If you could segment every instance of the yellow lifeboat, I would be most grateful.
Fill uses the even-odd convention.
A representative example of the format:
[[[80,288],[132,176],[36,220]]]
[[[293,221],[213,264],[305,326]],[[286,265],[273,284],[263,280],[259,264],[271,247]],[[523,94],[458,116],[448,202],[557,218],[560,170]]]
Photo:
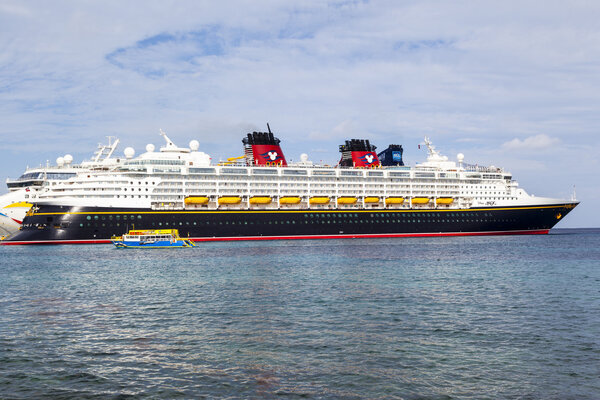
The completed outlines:
[[[393,204],[403,204],[404,202],[404,198],[402,197],[389,197],[385,199],[385,201],[386,205]]]
[[[312,204],[327,204],[330,202],[330,198],[328,197],[311,197],[309,201],[311,205]]]
[[[430,200],[428,197],[415,197],[411,199],[412,204],[428,204]]]
[[[453,203],[454,199],[451,197],[441,197],[436,199],[436,204],[441,205],[449,205]]]
[[[282,197],[279,199],[279,203],[282,204],[299,204],[301,201],[301,197],[287,196],[286,197]]]
[[[379,203],[380,200],[379,197],[365,197],[364,200],[365,203]]]
[[[241,202],[241,198],[236,196],[223,196],[225,197],[221,197],[218,199],[218,203],[221,205],[233,205],[238,204]]]
[[[358,199],[355,197],[340,197],[337,199],[337,203],[340,204],[354,204],[356,203]]]
[[[263,196],[255,196],[250,198],[250,204],[261,205],[270,204],[272,200],[271,197]]]
[[[185,205],[204,205],[208,203],[210,198],[202,196],[197,196],[199,197],[186,197],[184,201]]]

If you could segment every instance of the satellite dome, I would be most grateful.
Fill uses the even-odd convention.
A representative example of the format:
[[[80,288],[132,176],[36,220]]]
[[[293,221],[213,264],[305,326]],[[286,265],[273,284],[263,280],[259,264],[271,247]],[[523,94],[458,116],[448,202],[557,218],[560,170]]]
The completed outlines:
[[[124,154],[127,159],[131,159],[135,155],[135,151],[132,147],[128,147],[124,149]]]
[[[458,153],[457,156],[457,160],[462,163],[464,159],[464,157],[465,157],[463,153]]]
[[[152,144],[147,144],[146,147],[146,151],[149,152],[154,152],[155,148],[156,147]]]
[[[198,151],[199,147],[199,142],[197,140],[193,140],[189,142],[189,147],[191,151]]]
[[[69,154],[67,154],[63,157],[64,159],[64,161],[67,165],[72,163],[73,159],[73,156]]]
[[[300,158],[301,162],[306,163],[308,160],[308,154],[304,153],[303,152],[300,156]]]
[[[65,161],[63,157],[58,157],[56,160],[56,164],[60,167],[62,167],[64,165]]]

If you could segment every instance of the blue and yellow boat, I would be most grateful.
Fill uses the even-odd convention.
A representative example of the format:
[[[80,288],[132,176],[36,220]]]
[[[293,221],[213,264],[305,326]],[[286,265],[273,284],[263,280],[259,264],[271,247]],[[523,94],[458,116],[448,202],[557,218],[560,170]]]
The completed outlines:
[[[169,248],[173,247],[177,248],[190,247],[195,247],[195,244],[189,239],[184,239],[180,237],[177,229],[163,229],[159,230],[130,230],[128,233],[121,236],[113,236],[111,239],[112,243],[118,248]]]

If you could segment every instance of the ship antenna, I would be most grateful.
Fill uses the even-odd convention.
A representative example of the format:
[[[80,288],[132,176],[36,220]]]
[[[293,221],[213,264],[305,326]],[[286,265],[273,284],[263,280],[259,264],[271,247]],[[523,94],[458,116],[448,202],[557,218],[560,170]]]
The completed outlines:
[[[267,124],[268,131],[271,135],[272,133],[268,122]]]
[[[172,141],[166,134],[162,129],[159,129],[160,133],[160,135],[162,135],[166,142],[166,149],[176,148],[176,147]]]
[[[430,139],[426,136],[424,138],[424,143],[426,146],[430,157],[439,155],[439,152],[435,150],[435,145],[434,147]]]

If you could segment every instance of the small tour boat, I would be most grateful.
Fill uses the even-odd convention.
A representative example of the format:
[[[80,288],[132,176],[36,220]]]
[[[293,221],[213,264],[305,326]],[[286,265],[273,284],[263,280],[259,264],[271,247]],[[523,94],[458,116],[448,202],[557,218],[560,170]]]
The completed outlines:
[[[164,229],[160,230],[130,230],[128,233],[118,237],[115,236],[111,238],[112,243],[118,248],[159,248],[182,247],[193,247],[196,245],[189,239],[184,239],[180,237],[177,229]]]

